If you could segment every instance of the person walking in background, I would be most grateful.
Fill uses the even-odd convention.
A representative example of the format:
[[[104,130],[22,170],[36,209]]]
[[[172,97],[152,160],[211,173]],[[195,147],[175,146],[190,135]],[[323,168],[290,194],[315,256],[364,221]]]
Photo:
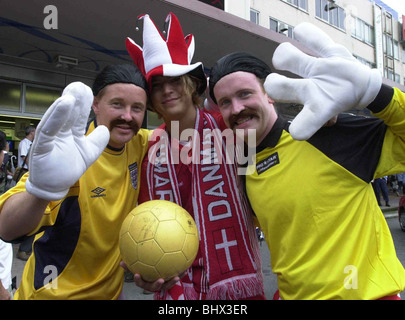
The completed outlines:
[[[405,177],[405,173],[400,173],[398,174],[397,175],[398,185],[399,191],[401,191],[404,196],[405,194],[405,182],[404,184]]]
[[[6,140],[5,149],[1,151],[3,154],[3,159],[0,165],[0,194],[5,192],[6,190],[6,186],[8,181],[8,177],[13,173],[8,170],[9,156],[9,145],[7,141]],[[2,135],[5,134],[3,131]]]
[[[20,141],[18,148],[18,162],[17,166],[23,169],[22,175],[29,170],[28,165],[29,150],[35,137],[36,128],[32,126],[25,127],[25,138]],[[16,257],[21,260],[27,261],[30,256],[32,252],[32,244],[35,236],[30,236],[26,237],[20,245]]]
[[[389,192],[387,184],[387,177],[385,176],[381,178],[374,179],[374,189],[376,196],[377,201],[379,206],[382,206],[381,201],[381,194],[385,202],[385,206],[390,207],[389,200]]]
[[[12,279],[11,273],[13,256],[13,252],[12,245],[3,241],[0,238],[0,300],[10,300],[12,297],[12,293],[11,289]],[[6,135],[3,131],[0,131],[0,163],[3,163],[4,157],[4,152],[2,151],[8,150],[7,146]]]
[[[388,176],[387,184],[391,187],[393,193],[395,193],[398,197],[400,196],[399,191],[399,187],[398,174],[396,174]]]
[[[30,148],[35,137],[35,134],[36,128],[32,126],[29,126],[25,128],[25,137],[24,139],[20,141],[18,148],[18,162],[17,166],[25,169],[28,170],[28,159],[26,159],[28,155]]]

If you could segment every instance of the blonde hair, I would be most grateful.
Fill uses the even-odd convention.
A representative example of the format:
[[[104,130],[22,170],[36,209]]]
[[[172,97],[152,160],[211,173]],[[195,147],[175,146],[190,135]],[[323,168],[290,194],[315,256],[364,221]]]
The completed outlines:
[[[199,79],[192,76],[185,74],[187,75],[182,75],[181,77],[183,84],[183,90],[190,95],[191,95],[193,104],[199,108],[201,107],[201,98],[199,94],[198,93],[197,89],[199,86],[201,81]]]
[[[186,94],[191,96],[192,101],[193,105],[197,107],[197,108],[201,108],[201,102],[202,100],[198,92],[198,89],[201,84],[201,80],[195,77],[194,77],[187,74],[177,77],[180,78],[182,84],[182,88],[185,93]],[[151,99],[148,101],[150,102],[148,106],[150,110],[156,112],[155,108],[153,107]],[[176,77],[166,77],[169,78],[178,78]]]

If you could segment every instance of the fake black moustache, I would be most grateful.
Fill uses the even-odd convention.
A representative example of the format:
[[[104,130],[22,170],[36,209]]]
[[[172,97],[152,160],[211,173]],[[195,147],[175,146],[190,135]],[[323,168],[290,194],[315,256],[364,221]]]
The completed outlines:
[[[115,127],[123,124],[125,125],[129,125],[132,130],[133,130],[135,134],[139,131],[140,128],[139,127],[135,122],[131,121],[132,122],[127,122],[122,120],[116,119],[117,120],[112,120],[110,124],[110,131]]]
[[[230,125],[232,129],[233,129],[240,118],[250,117],[254,117],[257,116],[256,113],[249,111],[251,110],[244,109],[246,110],[242,110],[241,112],[236,115],[231,116],[231,117],[229,120]]]

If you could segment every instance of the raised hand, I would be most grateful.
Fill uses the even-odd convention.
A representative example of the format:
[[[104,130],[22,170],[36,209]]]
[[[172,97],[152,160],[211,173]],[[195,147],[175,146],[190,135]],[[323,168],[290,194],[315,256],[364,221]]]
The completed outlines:
[[[273,57],[273,64],[276,69],[290,71],[304,79],[292,79],[273,73],[268,76],[264,85],[266,91],[274,101],[298,103],[304,105],[303,109],[290,124],[290,133],[294,139],[301,140],[308,139],[329,120],[339,113],[355,108],[362,109],[368,106],[376,97],[382,84],[382,78],[380,72],[375,69],[371,69],[357,61],[347,49],[341,45],[335,43],[331,38],[318,28],[309,23],[302,23],[294,28],[295,39],[299,41],[319,57],[310,56],[287,42],[280,45],[276,50]]]
[[[81,176],[87,169],[100,155],[109,141],[109,130],[104,126],[98,126],[90,135],[85,136],[86,125],[93,100],[93,94],[89,87],[80,82],[76,82],[67,86],[64,90],[61,97],[57,99],[45,113],[37,128],[34,140],[29,153],[29,175],[26,185],[27,191],[37,197],[48,201],[61,199],[67,194],[69,189]]]

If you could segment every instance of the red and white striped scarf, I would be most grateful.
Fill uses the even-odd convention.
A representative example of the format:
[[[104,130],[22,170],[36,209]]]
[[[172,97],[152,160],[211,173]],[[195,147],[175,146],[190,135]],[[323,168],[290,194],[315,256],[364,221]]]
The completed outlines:
[[[196,259],[184,278],[169,291],[156,294],[155,299],[173,300],[182,299],[238,300],[265,294],[264,293],[258,242],[256,238],[252,215],[248,208],[245,197],[239,185],[236,161],[232,161],[234,156],[226,158],[225,138],[221,136],[221,131],[213,116],[206,112],[198,110],[196,124],[190,147],[192,151],[190,159],[192,163],[192,188],[191,192],[193,209],[192,214],[198,227],[200,239],[200,248]],[[179,151],[178,140],[170,140],[166,131],[155,130],[152,140],[156,139],[149,148],[146,176],[149,188],[149,200],[157,199],[170,200],[182,206],[174,162],[180,160],[175,151]],[[160,129],[165,130],[165,124]]]

